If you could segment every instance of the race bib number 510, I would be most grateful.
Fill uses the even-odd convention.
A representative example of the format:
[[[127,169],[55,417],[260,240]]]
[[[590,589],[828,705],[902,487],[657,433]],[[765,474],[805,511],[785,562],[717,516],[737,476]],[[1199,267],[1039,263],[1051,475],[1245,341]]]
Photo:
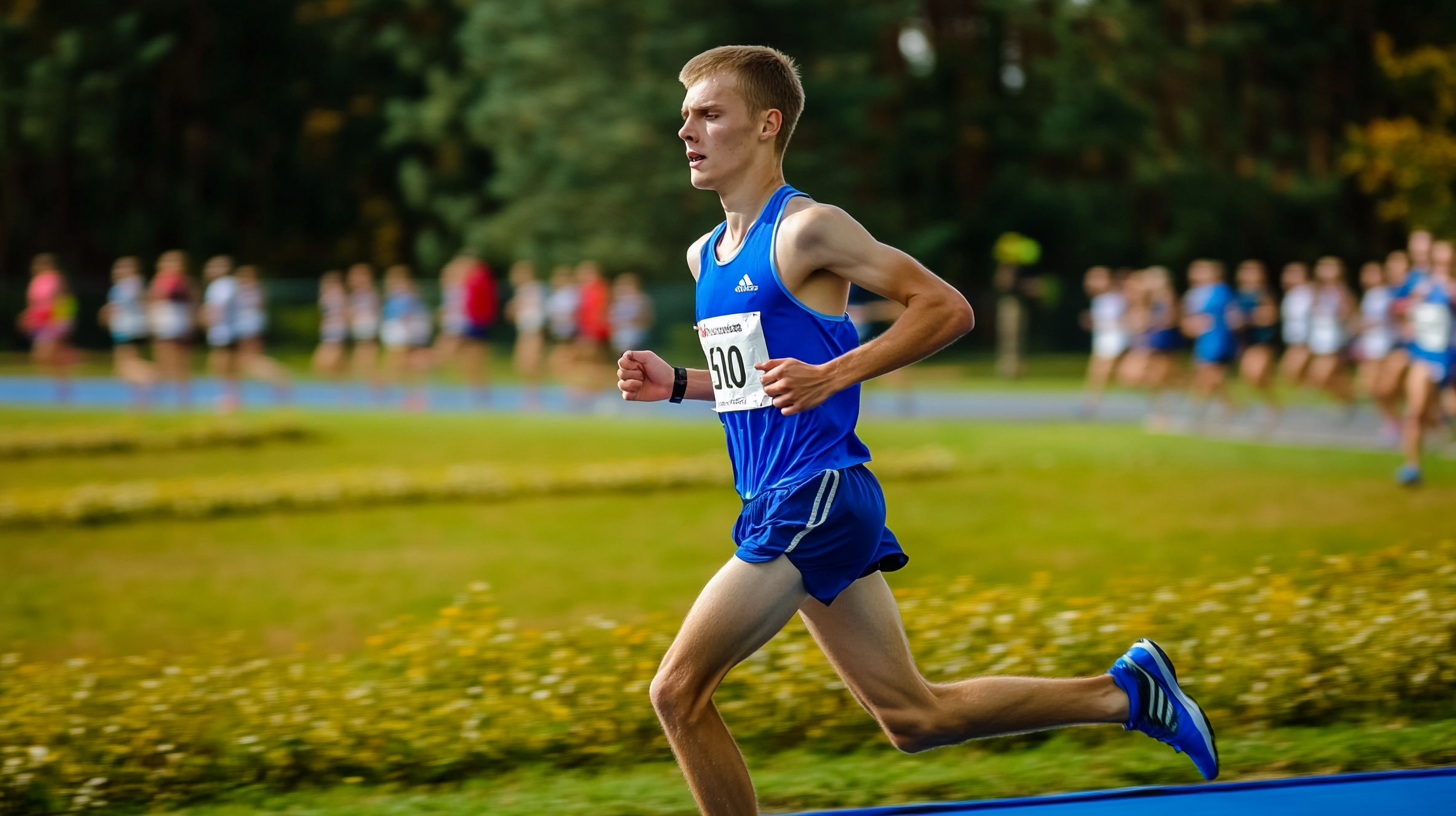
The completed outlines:
[[[719,412],[740,411],[772,406],[772,399],[764,392],[760,372],[753,367],[770,359],[758,311],[709,318],[699,321],[697,328],[707,360],[715,397],[715,410]]]

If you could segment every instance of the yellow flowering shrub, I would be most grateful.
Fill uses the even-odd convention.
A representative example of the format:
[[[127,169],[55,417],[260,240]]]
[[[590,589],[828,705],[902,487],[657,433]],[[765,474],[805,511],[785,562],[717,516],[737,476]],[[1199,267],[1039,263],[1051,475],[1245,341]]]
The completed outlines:
[[[296,509],[325,509],[352,505],[459,499],[503,500],[531,496],[631,490],[635,491],[732,484],[732,474],[721,454],[694,458],[640,460],[554,466],[463,464],[432,468],[375,468],[201,479],[178,479],[90,485],[70,488],[8,491],[0,494],[0,527],[109,522],[146,517],[199,517]],[[952,455],[940,447],[899,454],[890,453],[870,465],[880,478],[928,476],[946,473],[955,465]]]
[[[596,619],[559,631],[529,631],[500,616],[485,585],[477,583],[430,621],[401,620],[382,628],[357,655],[265,657],[240,653],[235,642],[222,642],[203,654],[29,664],[17,653],[0,657],[0,812],[77,812],[122,804],[162,806],[200,798],[244,784],[283,787],[356,781],[430,782],[488,773],[523,762],[622,763],[669,757],[648,701],[648,683],[675,630],[676,620],[629,626]],[[935,682],[986,674],[1087,675],[1102,672],[1137,636],[1157,637],[1178,662],[1181,677],[1225,734],[1271,725],[1456,715],[1456,544],[1445,542],[1428,550],[1389,549],[1372,555],[1310,559],[1286,573],[1262,568],[1232,581],[1189,580],[1171,586],[1132,582],[1108,597],[1060,599],[1043,578],[1026,587],[988,587],[966,581],[900,593],[906,629],[928,678]],[[849,695],[801,625],[795,623],[731,673],[716,697],[737,738],[754,751],[772,751],[806,743],[846,749],[879,738],[874,724]]]
[[[278,441],[291,442],[305,440],[316,436],[312,428],[289,422],[272,422],[260,425],[212,424],[164,432],[146,432],[124,427],[59,430],[51,429],[7,432],[0,435],[0,460],[59,455],[88,455],[149,450],[165,450],[233,446],[246,446]]]

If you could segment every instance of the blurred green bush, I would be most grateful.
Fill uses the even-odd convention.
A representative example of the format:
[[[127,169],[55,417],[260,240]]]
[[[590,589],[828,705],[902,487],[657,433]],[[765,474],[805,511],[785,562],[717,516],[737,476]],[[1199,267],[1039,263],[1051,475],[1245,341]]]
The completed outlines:
[[[522,763],[628,763],[669,757],[648,700],[647,685],[676,628],[675,620],[628,625],[593,619],[559,631],[524,631],[496,609],[487,586],[478,582],[430,621],[399,620],[382,628],[358,655],[262,657],[225,640],[202,654],[28,664],[19,653],[0,657],[0,812],[73,812],[126,804],[166,806],[250,784],[281,788],[362,781],[436,782],[496,771]],[[939,682],[985,674],[1089,675],[1102,672],[1135,637],[1154,636],[1176,657],[1183,679],[1225,735],[1278,725],[1456,716],[1456,543],[1446,541],[1428,550],[1393,548],[1369,556],[1312,558],[1284,574],[1261,567],[1232,581],[1189,580],[1173,586],[1132,579],[1103,597],[1060,599],[1044,577],[1025,587],[981,587],[964,578],[941,587],[898,592],[909,637],[928,680]],[[715,698],[740,742],[758,752],[806,744],[847,750],[879,739],[876,725],[857,704],[797,621],[730,674]]]

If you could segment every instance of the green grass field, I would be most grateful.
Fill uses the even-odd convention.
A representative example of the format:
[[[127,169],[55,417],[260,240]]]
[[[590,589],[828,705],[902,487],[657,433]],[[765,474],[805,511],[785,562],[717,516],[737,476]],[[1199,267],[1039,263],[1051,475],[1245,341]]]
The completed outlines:
[[[0,651],[22,651],[28,659],[189,651],[229,633],[269,650],[353,651],[381,623],[401,615],[431,615],[474,579],[491,582],[504,613],[531,627],[553,626],[596,613],[620,620],[681,616],[706,578],[731,554],[730,527],[740,504],[730,490],[697,488],[649,493],[540,497],[500,503],[459,502],[3,530],[0,537]],[[878,452],[938,445],[955,452],[959,465],[947,478],[885,482],[891,523],[913,560],[891,583],[906,587],[968,574],[990,584],[1023,584],[1042,572],[1069,595],[1110,593],[1127,576],[1236,575],[1262,559],[1281,566],[1306,553],[1368,552],[1394,543],[1425,544],[1452,537],[1456,462],[1433,460],[1422,491],[1401,491],[1390,484],[1393,454],[1274,448],[1148,434],[1128,427],[875,421],[862,424],[862,436]],[[6,461],[0,469],[0,491],[146,479],[266,474],[356,466],[433,466],[467,462],[572,463],[723,453],[717,423],[491,415],[414,416],[356,413],[289,417],[321,432],[316,439],[259,446],[44,457]],[[1031,749],[958,748],[915,759],[877,753],[838,756],[792,753],[781,760],[758,757],[767,806],[793,808],[1032,793],[1180,778],[1182,761],[1154,743],[1119,740],[1110,752],[1059,737]],[[521,771],[432,795],[379,789],[247,796],[190,811],[202,816],[262,813],[688,813],[691,805],[670,765],[615,771]],[[1293,730],[1231,746],[1238,776],[1450,762],[1451,721],[1391,732],[1383,725]],[[0,426],[9,431],[126,427],[161,432],[200,421],[167,415],[132,418],[106,412],[3,409]],[[277,417],[244,415],[243,423]]]
[[[544,626],[598,613],[622,619],[684,612],[702,583],[731,553],[729,530],[739,504],[733,493],[715,487],[636,496],[606,495],[527,499],[508,503],[416,504],[315,512],[7,530],[0,551],[0,643],[21,644],[27,654],[52,657],[181,649],[235,631],[279,651],[302,644],[347,651],[381,622],[406,613],[429,614],[473,579],[491,581],[507,614]],[[1419,492],[1397,491],[1387,479],[1395,458],[1382,454],[1268,448],[1194,439],[1149,436],[1132,428],[874,421],[862,429],[871,447],[885,452],[938,443],[958,455],[959,469],[946,479],[886,483],[892,525],[913,559],[893,580],[898,586],[963,574],[994,583],[1018,583],[1043,570],[1070,592],[1095,592],[1130,572],[1181,575],[1246,569],[1257,558],[1287,559],[1302,551],[1352,552],[1449,535],[1456,498],[1452,462],[1433,461],[1429,487]],[[325,434],[319,440],[294,444],[16,460],[0,468],[0,490],[194,475],[259,474],[359,465],[435,465],[456,462],[595,462],[665,455],[721,452],[721,433],[712,421],[671,423],[595,419],[344,414],[302,417]],[[133,421],[108,414],[5,410],[0,416],[5,428],[80,427],[132,422],[153,430],[197,421],[162,416]]]

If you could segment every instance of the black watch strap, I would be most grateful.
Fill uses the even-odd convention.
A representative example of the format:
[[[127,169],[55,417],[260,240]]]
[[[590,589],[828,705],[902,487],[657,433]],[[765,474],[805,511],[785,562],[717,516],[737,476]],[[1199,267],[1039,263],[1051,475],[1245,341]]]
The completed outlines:
[[[684,367],[674,367],[674,380],[672,393],[670,399],[671,403],[677,404],[682,402],[686,392],[688,381],[687,369]]]

